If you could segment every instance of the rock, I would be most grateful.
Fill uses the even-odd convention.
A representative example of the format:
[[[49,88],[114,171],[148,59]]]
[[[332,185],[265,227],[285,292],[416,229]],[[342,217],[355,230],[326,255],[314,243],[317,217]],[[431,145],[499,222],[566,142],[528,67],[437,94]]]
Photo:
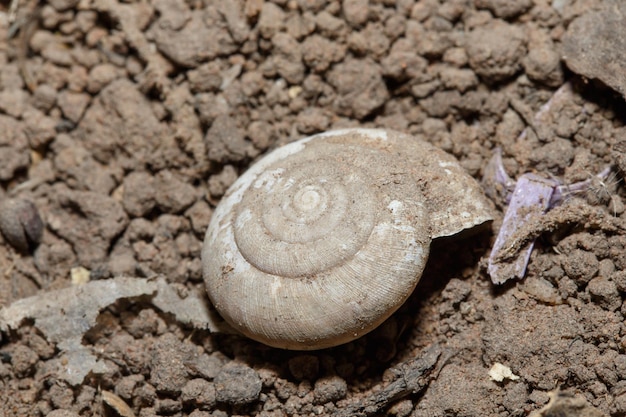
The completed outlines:
[[[217,401],[234,405],[241,405],[250,403],[256,401],[260,394],[262,386],[262,382],[257,372],[246,365],[241,363],[231,362],[223,367],[215,379],[215,384],[217,397]]]
[[[338,376],[329,376],[317,380],[315,384],[314,391],[315,402],[318,404],[324,404],[342,399],[347,395],[347,384],[345,380]]]
[[[499,82],[511,77],[521,69],[521,58],[526,54],[526,39],[523,31],[517,26],[512,25],[500,20],[495,20],[489,24],[471,31],[467,38],[466,48],[468,55],[470,67],[482,78],[489,83]]]
[[[626,65],[626,37],[624,37],[624,28],[626,24],[626,3],[617,1],[610,1],[605,3],[605,7],[599,11],[589,12],[575,19],[569,26],[563,40],[563,58],[570,69],[574,72],[592,79],[598,79],[621,94],[626,98],[626,79],[623,75],[623,69]]]

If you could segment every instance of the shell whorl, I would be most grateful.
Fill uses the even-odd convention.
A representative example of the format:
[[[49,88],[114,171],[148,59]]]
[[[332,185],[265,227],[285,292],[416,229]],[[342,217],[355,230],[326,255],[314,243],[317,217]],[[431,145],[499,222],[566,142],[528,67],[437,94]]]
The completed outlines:
[[[367,173],[350,162],[341,161],[341,150],[333,150],[337,145],[316,151],[314,155],[309,152],[298,153],[288,161],[280,161],[280,166],[262,173],[244,195],[236,210],[234,235],[238,247],[245,259],[261,271],[274,275],[293,278],[316,275],[353,256],[368,240],[376,221],[376,194],[368,183],[370,179]],[[356,195],[360,196],[358,203],[353,200]]]
[[[378,130],[350,129],[318,135],[292,143],[269,154],[256,163],[234,183],[214,212],[206,236],[202,255],[205,281],[211,302],[228,322],[247,336],[272,346],[291,349],[317,349],[341,344],[367,333],[391,315],[408,297],[418,282],[426,262],[433,230],[428,199],[417,184],[416,170],[420,164],[398,141],[413,141],[412,137]],[[417,140],[406,149],[419,152],[432,149],[430,145]],[[440,167],[434,176],[440,176],[443,171]]]

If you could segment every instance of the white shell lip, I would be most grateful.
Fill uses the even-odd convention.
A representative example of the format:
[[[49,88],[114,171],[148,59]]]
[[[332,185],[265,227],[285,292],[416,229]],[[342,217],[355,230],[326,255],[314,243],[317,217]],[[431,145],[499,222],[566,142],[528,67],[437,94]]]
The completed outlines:
[[[347,128],[343,129],[338,129],[325,132],[306,138],[300,140],[311,140],[315,138],[323,137],[327,137],[342,136],[349,134],[359,134],[367,137],[373,139],[377,139],[385,142],[388,138],[388,131],[383,129],[365,128]]]
[[[408,297],[419,280],[428,255],[430,239],[454,234],[492,219],[490,207],[474,180],[462,170],[455,159],[429,144],[408,135],[380,129],[355,128],[330,131],[305,138],[276,149],[251,166],[231,187],[215,210],[206,234],[202,255],[204,276],[210,298],[225,320],[251,338],[274,347],[302,350],[320,349],[348,342],[372,330],[393,313]],[[379,206],[391,220],[377,224],[367,242],[390,239],[384,246],[401,246],[393,264],[386,264],[388,255],[359,250],[348,260],[356,263],[351,267],[338,266],[312,276],[303,276],[296,279],[277,276],[258,270],[240,253],[235,237],[235,214],[247,190],[254,189],[266,196],[276,192],[276,185],[290,174],[281,164],[307,152],[322,151],[346,140],[347,146],[361,150],[360,138],[368,143],[362,150],[370,158],[379,153],[383,163],[375,169],[388,169],[390,154],[397,153],[411,163],[398,171],[405,171],[402,178],[413,180],[408,171],[424,164],[429,179],[424,187],[419,178],[402,189],[403,200],[394,197]],[[373,182],[385,183],[397,179],[381,180],[388,173],[372,171]],[[361,275],[370,274],[378,279],[355,280],[351,271],[356,268]],[[421,195],[435,192],[439,186],[443,195],[461,192],[456,196],[448,197]],[[239,221],[254,215],[250,209],[239,209]],[[362,266],[377,262],[386,266],[367,272]],[[403,209],[409,210],[403,215],[416,219],[413,225],[399,214]],[[383,302],[372,298],[381,296],[391,300]],[[374,289],[362,290],[369,284],[375,285]],[[334,274],[340,278],[336,284],[332,282]],[[346,157],[341,163],[350,165]],[[344,243],[336,250],[343,250]],[[457,176],[462,179],[455,184]]]

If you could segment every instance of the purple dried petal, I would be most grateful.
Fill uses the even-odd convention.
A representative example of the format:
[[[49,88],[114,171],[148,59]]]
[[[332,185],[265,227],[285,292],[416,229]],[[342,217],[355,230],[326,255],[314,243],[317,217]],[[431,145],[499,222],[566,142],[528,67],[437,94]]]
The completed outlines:
[[[509,177],[504,168],[502,161],[502,151],[499,147],[494,150],[494,154],[485,168],[482,184],[486,194],[488,196],[494,201],[498,202],[502,202],[507,205],[510,201],[512,193],[515,187],[515,182]]]
[[[534,240],[525,246],[514,259],[500,262],[496,260],[500,251],[506,248],[508,239],[515,231],[523,226],[531,216],[544,214],[548,210],[554,191],[557,186],[556,182],[542,178],[533,174],[524,174],[519,179],[512,194],[510,203],[505,214],[504,219],[488,261],[488,271],[494,284],[501,284],[513,278],[520,278],[524,276],[531,253],[534,246]]]
[[[575,194],[587,192],[590,187],[593,184],[594,178],[590,178],[590,179],[569,185],[560,185],[556,187],[551,199],[550,203],[550,207],[553,207],[561,203],[569,196]],[[610,166],[604,168],[601,172],[595,176],[602,181],[606,180],[610,174],[611,170]]]

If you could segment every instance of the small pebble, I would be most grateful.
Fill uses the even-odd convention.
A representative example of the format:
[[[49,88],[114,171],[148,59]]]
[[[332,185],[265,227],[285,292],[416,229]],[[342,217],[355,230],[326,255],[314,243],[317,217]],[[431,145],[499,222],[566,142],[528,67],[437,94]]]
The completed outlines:
[[[71,281],[73,285],[80,285],[89,282],[90,278],[90,271],[82,266],[71,268],[70,273]]]
[[[617,271],[610,275],[610,277],[611,281],[615,283],[618,290],[622,292],[626,292],[626,271],[620,270],[621,271]]]
[[[159,415],[173,415],[180,412],[182,408],[181,403],[177,400],[169,398],[164,398],[158,400],[156,404],[156,410]]]
[[[181,398],[185,405],[189,405],[195,408],[199,408],[208,409],[213,408],[216,404],[216,391],[213,383],[201,378],[189,380],[183,388]]]
[[[585,251],[578,249],[577,248],[562,258],[562,266],[567,276],[574,280],[579,286],[582,286],[589,282],[596,274],[599,268],[599,262],[594,253]]]
[[[36,207],[32,202],[22,199],[6,199],[0,203],[0,230],[10,244],[19,251],[25,253],[37,246],[41,239],[44,225]]]
[[[223,367],[215,379],[215,384],[217,401],[234,405],[241,405],[250,403],[256,401],[260,394],[262,387],[262,382],[257,372],[251,368],[244,364],[231,362]]]
[[[344,398],[347,393],[347,384],[345,380],[338,376],[329,376],[317,380],[315,384],[314,391],[315,403],[320,404],[337,401]]]
[[[14,373],[18,376],[22,377],[34,374],[35,366],[39,360],[37,353],[30,348],[26,346],[22,345],[18,345],[15,350],[11,354],[11,364],[13,368]]]
[[[615,283],[603,277],[599,276],[592,279],[588,284],[587,288],[591,296],[592,300],[604,309],[611,311],[617,310],[621,305],[621,297]]]

